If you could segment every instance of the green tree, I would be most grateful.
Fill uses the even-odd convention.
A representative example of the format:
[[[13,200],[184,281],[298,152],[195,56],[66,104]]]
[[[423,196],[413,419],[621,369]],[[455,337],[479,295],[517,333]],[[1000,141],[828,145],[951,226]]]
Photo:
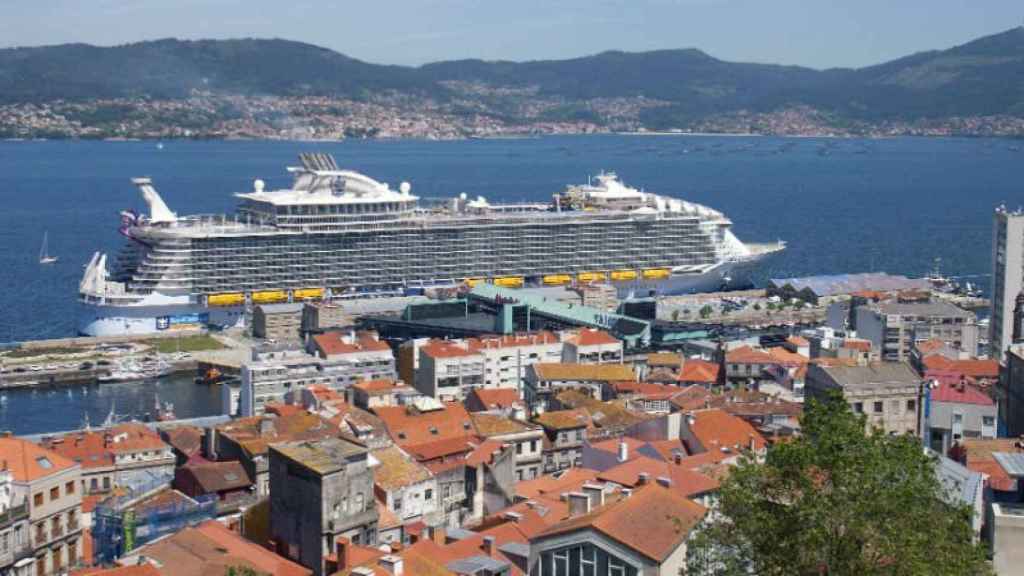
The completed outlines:
[[[753,310],[756,311],[760,311],[762,308],[760,304],[760,303],[755,302],[753,305]]]
[[[679,320],[680,314],[680,309],[676,309],[672,311],[671,317],[674,322]]]
[[[853,414],[841,396],[835,395],[821,403],[811,401],[802,420],[802,435],[793,441],[773,446],[762,465],[748,458],[735,467],[720,489],[719,514],[700,528],[689,547],[687,574],[790,576],[952,575],[967,576],[991,574],[983,547],[972,542],[971,508],[950,504],[937,477],[934,458],[923,451],[919,440],[911,436],[891,436],[878,431],[866,434],[864,417]]]
[[[226,569],[225,576],[265,576],[265,574],[248,567],[240,566],[231,566]]]
[[[707,319],[713,313],[713,309],[710,305],[706,304],[699,310],[699,314],[702,319]]]

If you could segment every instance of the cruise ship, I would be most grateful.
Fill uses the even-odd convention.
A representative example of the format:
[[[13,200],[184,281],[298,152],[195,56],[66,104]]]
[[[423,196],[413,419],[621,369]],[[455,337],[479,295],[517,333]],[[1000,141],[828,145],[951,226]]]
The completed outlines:
[[[728,217],[709,207],[628,187],[614,173],[603,173],[584,185],[569,186],[545,204],[500,204],[464,195],[444,201],[421,203],[406,181],[396,189],[354,171],[340,169],[329,154],[300,154],[300,166],[287,168],[294,178],[290,189],[268,190],[260,179],[254,181],[252,191],[235,194],[240,203],[234,215],[179,216],[169,208],[148,178],[133,179],[148,207],[148,214],[122,211],[120,232],[128,239],[115,258],[96,252],[87,264],[80,285],[81,316],[78,330],[85,335],[145,334],[199,325],[238,326],[255,305],[403,293],[431,287],[475,285],[481,281],[512,288],[598,283],[613,283],[621,296],[702,292],[748,282],[751,270],[766,257],[783,249],[785,243],[747,244],[734,237]]]

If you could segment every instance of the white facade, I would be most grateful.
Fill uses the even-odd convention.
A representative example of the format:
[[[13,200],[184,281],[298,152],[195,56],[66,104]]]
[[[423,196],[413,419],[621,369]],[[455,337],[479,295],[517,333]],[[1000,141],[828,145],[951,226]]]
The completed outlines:
[[[1024,286],[1024,212],[1008,212],[1004,205],[995,211],[993,227],[992,282],[991,292],[990,348],[992,357],[1002,360],[1002,354],[1012,342],[1012,332],[1013,313],[1016,297]]]

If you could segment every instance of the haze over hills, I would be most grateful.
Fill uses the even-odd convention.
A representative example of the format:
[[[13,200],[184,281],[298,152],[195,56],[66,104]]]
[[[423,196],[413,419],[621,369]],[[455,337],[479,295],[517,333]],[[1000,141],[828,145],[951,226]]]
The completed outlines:
[[[484,135],[519,131],[534,132],[562,128],[579,131],[668,128],[776,132],[793,123],[841,133],[913,132],[915,127],[951,124],[950,132],[1021,133],[1019,119],[1024,118],[1024,28],[1016,28],[949,49],[924,52],[866,68],[818,70],[793,66],[725,62],[694,49],[630,53],[611,51],[576,59],[521,62],[457,60],[412,67],[370,64],[317,46],[279,39],[181,41],[169,39],[106,48],[79,44],[0,50],[0,135],[30,135],[9,112],[40,104],[85,132],[51,126],[48,135],[110,136],[109,123],[135,119],[139,129],[162,122],[198,128],[205,123],[256,123],[274,129],[274,122],[286,117],[290,128],[304,128],[300,118],[320,118],[309,125],[313,137],[333,137],[319,125],[332,126],[337,135],[392,135],[392,128],[376,127],[367,117],[377,114],[407,115],[409,122],[465,123],[464,130],[441,136]],[[164,136],[203,134],[184,127],[185,133],[169,133]],[[165,110],[146,121],[146,109]],[[260,107],[280,107],[275,114]]]

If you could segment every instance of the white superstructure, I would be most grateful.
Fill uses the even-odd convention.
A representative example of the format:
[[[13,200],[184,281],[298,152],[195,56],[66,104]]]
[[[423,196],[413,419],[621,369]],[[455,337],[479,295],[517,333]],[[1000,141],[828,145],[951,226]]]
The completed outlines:
[[[367,176],[338,168],[330,156],[304,153],[301,166],[288,168],[295,178],[290,189],[268,190],[258,179],[250,192],[236,194],[241,204],[233,216],[178,216],[167,206],[148,178],[134,180],[149,208],[148,215],[123,212],[121,232],[130,240],[109,267],[106,254],[95,254],[87,266],[79,289],[85,308],[81,331],[87,334],[145,332],[206,323],[237,324],[247,307],[257,304],[367,294],[396,293],[424,287],[490,282],[507,287],[603,282],[616,283],[621,293],[674,293],[714,289],[743,280],[745,272],[765,255],[782,249],[782,243],[768,246],[745,245],[731,233],[731,220],[712,208],[627,187],[612,173],[601,174],[587,185],[570,186],[549,204],[492,204],[482,197],[470,199],[464,195],[438,206],[421,206],[407,182],[394,189]]]

